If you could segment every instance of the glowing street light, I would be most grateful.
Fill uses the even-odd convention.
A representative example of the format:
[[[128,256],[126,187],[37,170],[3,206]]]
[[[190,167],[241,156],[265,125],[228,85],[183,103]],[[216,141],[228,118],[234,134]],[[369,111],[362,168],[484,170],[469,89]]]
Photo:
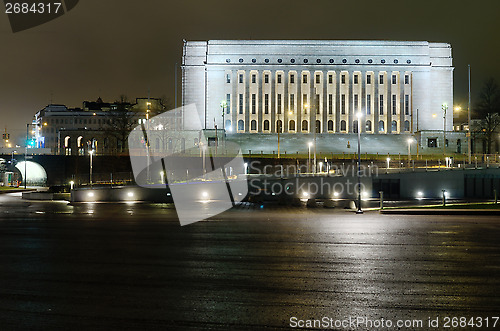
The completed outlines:
[[[90,150],[89,152],[90,158],[90,166],[89,173],[90,185],[92,188],[93,183],[92,179],[93,171],[93,156],[94,150]]]
[[[411,144],[413,143],[413,139],[411,138],[410,137],[407,141],[408,145],[408,167],[410,166],[411,156]]]
[[[70,189],[73,190],[74,188],[74,181],[70,181],[69,184],[70,182]]]
[[[389,156],[386,160],[387,164],[386,169],[389,169],[390,163],[391,158],[390,160]]]
[[[446,154],[446,116],[448,108],[447,102],[442,104],[443,116],[443,156],[447,155]]]
[[[310,167],[310,160],[311,148],[313,145],[312,141],[311,143],[310,141],[308,144],[308,160],[307,162],[308,172],[311,172]]]

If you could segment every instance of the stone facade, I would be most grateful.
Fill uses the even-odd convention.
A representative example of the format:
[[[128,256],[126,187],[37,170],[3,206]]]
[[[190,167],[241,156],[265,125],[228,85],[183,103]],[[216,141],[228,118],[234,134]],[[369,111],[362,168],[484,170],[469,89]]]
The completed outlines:
[[[225,127],[228,133],[251,133],[255,134],[296,133],[348,134],[357,132],[357,112],[362,114],[361,130],[362,134],[414,134],[418,131],[442,131],[446,121],[446,131],[453,131],[453,74],[451,46],[445,43],[433,43],[422,41],[294,41],[290,40],[248,41],[213,40],[209,41],[185,41],[183,53],[182,96],[183,105],[195,103],[201,115],[201,120],[206,129]],[[444,119],[443,103],[450,105]],[[189,129],[189,119],[184,119],[184,126]]]

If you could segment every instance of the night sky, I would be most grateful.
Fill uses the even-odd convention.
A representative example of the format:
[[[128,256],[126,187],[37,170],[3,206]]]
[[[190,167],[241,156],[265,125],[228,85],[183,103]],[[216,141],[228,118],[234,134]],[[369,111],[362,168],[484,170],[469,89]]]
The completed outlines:
[[[460,1],[342,1],[338,0],[318,1],[236,1],[184,0],[178,1],[154,0],[82,0],[75,8],[59,18],[37,27],[13,34],[6,14],[0,12],[0,32],[2,44],[0,48],[0,130],[7,128],[16,143],[21,145],[26,126],[36,112],[51,102],[80,108],[83,100],[96,100],[99,96],[105,101],[114,101],[123,93],[133,100],[137,97],[147,97],[149,89],[151,97],[167,96],[174,102],[174,68],[176,62],[181,63],[182,40],[236,39],[339,39],[416,40],[446,42],[452,45],[455,70],[455,104],[467,104],[467,63],[472,66],[473,102],[485,78],[492,76],[500,81],[500,67],[499,62],[500,0]]]

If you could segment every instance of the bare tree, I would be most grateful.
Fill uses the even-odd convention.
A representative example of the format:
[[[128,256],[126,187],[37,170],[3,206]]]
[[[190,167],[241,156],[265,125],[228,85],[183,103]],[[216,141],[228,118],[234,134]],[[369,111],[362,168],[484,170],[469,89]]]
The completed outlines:
[[[104,127],[105,135],[108,136],[114,137],[118,143],[117,150],[120,154],[126,151],[128,135],[137,124],[138,114],[131,110],[131,105],[126,102],[117,102],[115,105],[116,109],[111,110],[108,114],[106,120],[106,124]]]
[[[173,109],[174,106],[170,98],[165,95],[162,95],[160,99],[160,101],[163,106],[164,110],[169,110]]]
[[[123,94],[120,94],[120,95],[117,101],[115,102],[123,104],[128,103],[128,99],[127,95]]]
[[[106,136],[115,138],[117,142],[117,151],[120,153],[127,151],[128,135],[139,123],[138,119],[145,117],[145,111],[140,109],[135,108],[135,106],[126,101],[129,99],[124,95],[120,95],[120,100],[115,103],[113,109],[109,112],[104,129]],[[153,103],[149,114],[150,118],[164,112],[167,108],[163,102],[169,102],[167,98],[163,97],[160,100],[159,104]]]
[[[475,114],[480,120],[480,133],[485,139],[487,143],[487,148],[486,153],[490,155],[493,139],[494,141],[494,135],[500,124],[500,90],[494,78],[489,78],[483,85],[479,96],[479,100],[475,108]]]

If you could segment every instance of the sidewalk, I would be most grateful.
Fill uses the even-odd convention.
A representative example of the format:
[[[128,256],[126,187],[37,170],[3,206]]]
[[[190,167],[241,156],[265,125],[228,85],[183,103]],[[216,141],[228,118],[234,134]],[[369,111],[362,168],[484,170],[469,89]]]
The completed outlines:
[[[384,209],[379,212],[383,214],[408,215],[496,215],[500,216],[500,209],[450,209],[442,208],[444,209],[432,208],[410,208],[406,209]]]

